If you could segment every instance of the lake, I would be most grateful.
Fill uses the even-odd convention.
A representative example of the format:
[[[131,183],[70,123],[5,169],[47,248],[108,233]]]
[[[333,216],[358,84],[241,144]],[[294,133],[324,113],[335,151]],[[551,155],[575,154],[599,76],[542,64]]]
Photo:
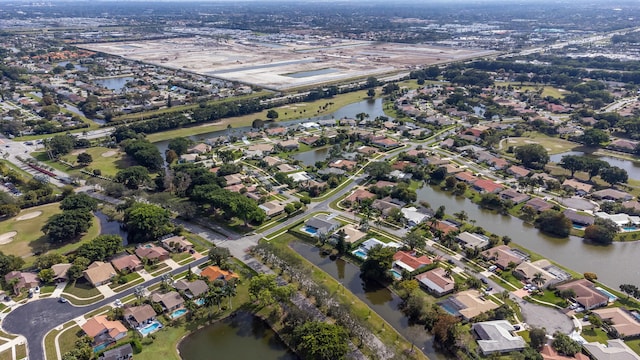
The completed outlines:
[[[604,161],[608,163],[612,166],[616,166],[623,169],[627,171],[629,178],[640,179],[640,161],[632,161],[609,156],[598,156],[588,153],[580,151],[568,151],[570,152],[559,153],[561,154],[550,155],[550,161],[557,163],[560,163],[563,156],[568,155],[588,156],[594,158]]]
[[[325,147],[309,151],[298,153],[290,157],[301,161],[306,166],[313,166],[316,162],[328,159],[330,147]]]
[[[94,214],[98,219],[100,223],[101,229],[100,235],[120,235],[123,239],[123,245],[128,245],[127,238],[128,232],[119,226],[121,223],[117,221],[113,221],[109,220],[108,216],[100,211],[95,211]]]
[[[241,311],[230,317],[196,331],[183,339],[178,346],[179,353],[183,360],[219,359],[250,360],[256,359],[265,360],[293,360],[298,359],[278,337],[276,333],[261,319],[248,312]]]
[[[132,77],[114,77],[110,78],[106,78],[94,80],[95,85],[96,84],[112,90],[116,92],[121,92],[124,87],[126,83],[135,79]]]

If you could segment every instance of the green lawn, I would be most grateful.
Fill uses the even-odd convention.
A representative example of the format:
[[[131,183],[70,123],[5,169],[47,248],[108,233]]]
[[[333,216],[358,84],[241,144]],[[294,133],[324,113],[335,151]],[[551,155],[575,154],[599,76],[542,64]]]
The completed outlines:
[[[580,146],[579,144],[555,137],[551,137],[540,133],[531,132],[526,134],[526,136],[520,137],[511,137],[502,142],[502,148],[503,154],[511,146],[517,147],[520,146],[534,143],[542,145],[546,149],[549,154],[557,154],[566,152]]]
[[[583,330],[581,334],[585,339],[588,342],[598,342],[603,344],[607,344],[607,341],[609,338],[605,331],[600,328],[592,329],[591,325],[583,328]]]
[[[0,353],[0,360],[13,360],[13,356],[11,348]]]
[[[283,121],[292,120],[327,114],[331,113],[346,105],[369,98],[366,94],[365,90],[338,95],[330,99],[324,99],[311,102],[284,105],[273,109],[279,113],[278,121]],[[255,119],[261,119],[266,120],[267,109],[261,112],[237,117],[226,118],[216,122],[157,133],[149,134],[146,138],[151,142],[156,142],[171,139],[177,137],[183,137],[201,134],[209,132],[227,129],[227,125],[231,124],[234,128],[246,126],[250,126]],[[328,103],[332,104],[323,109]]]
[[[61,355],[74,349],[75,347],[75,343],[80,337],[81,330],[80,326],[76,325],[64,330],[58,338],[58,342],[60,349]]]
[[[81,170],[85,170],[91,172],[95,169],[99,169],[104,176],[114,177],[119,170],[135,165],[135,162],[131,159],[123,152],[118,149],[113,149],[102,147],[93,147],[86,149],[82,149],[81,152],[85,152],[91,155],[93,160],[88,166],[80,166],[77,162],[77,156],[80,151],[62,156],[61,160],[75,165],[70,167],[60,162],[50,160],[45,152],[35,152],[31,154],[38,160],[50,166],[62,171],[77,175],[81,174]]]
[[[16,359],[22,359],[26,358],[27,354],[26,347],[25,343],[20,345],[16,345]]]
[[[70,294],[82,299],[87,299],[91,298],[96,297],[101,294],[99,290],[91,285],[84,279],[80,277],[75,283],[71,282],[66,286],[63,293]],[[72,298],[68,299],[72,301]]]
[[[626,345],[630,347],[636,354],[640,354],[640,338],[636,338],[636,339],[625,340]]]
[[[122,291],[142,282],[144,282],[143,281],[142,277],[136,272],[135,272],[128,274],[123,277],[124,278],[126,282],[122,284],[115,282],[113,282],[108,286],[112,289],[117,292],[118,292]]]
[[[13,240],[9,243],[0,246],[0,250],[6,254],[16,255],[25,258],[28,265],[33,259],[33,254],[37,252],[45,252],[50,251],[60,253],[66,253],[76,249],[82,243],[96,237],[100,232],[100,227],[98,219],[94,217],[93,222],[88,232],[78,241],[62,245],[55,244],[51,244],[41,230],[42,227],[51,216],[62,212],[59,208],[59,203],[54,203],[22,210],[17,217],[7,219],[0,222],[0,234],[16,231],[17,233]],[[25,220],[16,220],[21,216],[35,212],[42,212],[39,216]]]
[[[54,329],[47,333],[44,339],[44,346],[46,358],[50,360],[53,359],[57,359],[56,349],[55,344],[55,339],[58,334],[64,330],[56,330]],[[73,321],[64,324],[63,328],[68,328],[72,326],[76,326],[75,322]]]
[[[554,304],[558,306],[563,307],[566,305],[566,301],[561,298],[557,296],[556,296],[554,292],[550,290],[545,290],[532,295],[531,296],[532,298],[549,303]]]

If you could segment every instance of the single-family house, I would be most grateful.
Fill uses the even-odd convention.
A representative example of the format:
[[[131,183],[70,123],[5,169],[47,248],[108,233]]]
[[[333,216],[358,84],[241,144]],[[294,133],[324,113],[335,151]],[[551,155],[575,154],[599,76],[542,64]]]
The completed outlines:
[[[634,151],[637,147],[639,143],[638,142],[625,139],[615,139],[609,143],[608,147],[613,149],[616,150],[633,153]]]
[[[514,165],[513,165],[506,170],[508,174],[513,175],[516,179],[518,178],[525,177],[530,174],[530,170],[527,169],[520,166]]]
[[[205,278],[212,283],[217,280],[221,280],[228,281],[232,279],[239,279],[239,276],[235,273],[231,271],[222,269],[218,266],[212,265],[208,266],[201,271],[200,276]]]
[[[182,252],[189,251],[193,248],[193,244],[187,240],[184,236],[171,236],[163,239],[161,241],[162,246],[169,251],[174,252]]]
[[[62,264],[55,264],[51,266],[51,270],[53,271],[54,275],[53,279],[52,280],[56,283],[58,283],[68,281],[68,274],[67,276],[68,271],[72,264],[66,263]]]
[[[511,201],[515,204],[519,204],[530,199],[530,198],[531,197],[526,194],[521,193],[515,190],[509,188],[500,192],[499,195],[502,199]]]
[[[403,251],[399,251],[393,255],[393,261],[392,267],[407,271],[412,272],[425,266],[432,264],[432,261],[427,256],[423,255],[417,258],[414,253]]]
[[[134,272],[140,270],[144,268],[144,266],[140,260],[136,255],[132,254],[127,254],[129,255],[124,255],[111,260],[111,264],[119,273],[125,272],[129,273],[130,272]]]
[[[123,313],[123,317],[126,322],[134,329],[149,323],[155,320],[156,314],[151,305],[145,303],[145,305],[130,307],[124,309]]]
[[[432,232],[437,233],[438,231],[445,235],[453,231],[458,231],[458,227],[454,224],[449,221],[445,220],[446,221],[439,220],[434,223],[430,224],[430,228]]]
[[[503,353],[516,352],[523,350],[527,345],[524,339],[520,336],[515,334],[515,328],[507,320],[494,320],[496,321],[481,322],[472,325],[472,332],[477,339],[478,345],[482,354],[486,356],[494,353],[503,354]]]
[[[431,217],[430,214],[423,210],[424,208],[409,207],[401,208],[401,212],[406,219],[410,227],[419,225]]]
[[[276,200],[272,200],[272,201],[264,203],[260,205],[259,206],[260,209],[264,211],[267,217],[271,217],[276,216],[284,212],[285,206],[280,202]]]
[[[381,139],[372,140],[371,144],[372,143],[375,147],[376,146],[380,147],[384,149],[388,149],[396,147],[400,145],[398,142],[392,139],[385,137]]]
[[[540,213],[547,210],[551,210],[554,206],[554,205],[540,198],[535,197],[537,198],[533,198],[525,203],[525,206],[528,206]]]
[[[573,224],[583,226],[588,226],[594,224],[595,218],[594,216],[584,214],[580,214],[573,210],[566,209],[563,213]]]
[[[575,294],[575,301],[588,310],[589,310],[608,305],[609,301],[609,298],[595,288],[595,285],[586,279],[580,279],[555,286],[559,290],[564,290],[569,289],[573,290]]]
[[[597,342],[582,344],[584,350],[595,360],[640,360],[640,356],[633,351],[629,346],[625,344],[623,340],[619,339],[607,339],[607,345]]]
[[[317,215],[307,220],[305,224],[306,232],[314,236],[319,236],[319,234],[329,235],[336,230],[340,225],[340,223],[326,215]]]
[[[606,308],[598,309],[591,311],[595,314],[605,323],[611,324],[617,333],[618,337],[629,337],[631,338],[640,336],[640,323],[636,316],[622,308],[616,307],[608,307]]]
[[[37,287],[39,284],[38,275],[35,273],[15,271],[11,271],[5,275],[5,280],[6,284],[11,285],[15,294],[19,294],[24,289],[29,289]]]
[[[200,154],[200,155],[205,154],[211,151],[211,146],[207,144],[203,143],[199,143],[199,144],[192,146],[187,149],[187,153]]]
[[[106,315],[97,315],[87,320],[81,327],[84,333],[91,338],[93,342],[93,346],[106,345],[114,342],[123,338],[127,335],[127,329],[120,321],[116,320],[112,321],[108,320]]]
[[[274,150],[274,145],[269,143],[260,143],[258,144],[253,144],[248,146],[247,148],[247,152],[249,152],[253,154],[261,154],[263,155],[272,153]]]
[[[357,229],[352,225],[348,224],[337,230],[333,235],[335,239],[342,232],[344,232],[344,240],[347,242],[352,244],[356,242],[366,236],[366,233],[361,231]]]
[[[133,351],[132,347],[130,343],[125,344],[117,347],[104,352],[100,355],[99,360],[133,360]]]
[[[262,159],[269,167],[278,165],[283,163],[284,161],[281,159],[277,157],[269,156],[267,156]]]
[[[207,292],[209,288],[206,282],[200,279],[195,280],[190,282],[184,279],[180,279],[174,284],[174,288],[178,290],[183,291],[185,295],[190,299],[199,297]]]
[[[446,169],[445,170],[447,175],[453,175],[458,173],[464,171],[464,169],[457,166],[453,164],[449,163],[439,167]]]
[[[291,140],[286,140],[278,142],[278,146],[285,150],[295,150],[299,148],[299,144],[297,140],[295,139],[289,139]]]
[[[359,202],[362,200],[368,199],[372,199],[377,198],[375,194],[370,192],[365,189],[358,189],[345,198],[345,202],[346,200],[352,204]]]
[[[320,137],[316,136],[309,136],[307,137],[301,137],[299,140],[299,142],[310,146],[312,145],[320,139]]]
[[[479,315],[491,310],[495,309],[499,306],[497,304],[485,298],[483,294],[476,290],[466,290],[451,296],[451,300],[447,302],[452,305],[451,310],[455,309],[456,315],[461,317],[467,321],[474,318]]]
[[[85,279],[95,287],[105,284],[110,282],[112,278],[116,276],[116,271],[111,264],[99,261],[96,261],[91,264],[88,267],[83,273]]]
[[[183,306],[184,300],[178,292],[175,291],[171,291],[166,293],[153,293],[150,298],[151,302],[159,303],[162,307],[164,312],[168,312],[179,308]]]
[[[512,266],[516,266],[520,264],[528,258],[528,256],[520,251],[516,251],[506,245],[500,245],[484,251],[481,254],[485,260],[494,262],[493,263],[501,269],[504,270]]]
[[[493,158],[488,160],[487,163],[494,168],[499,170],[502,169],[503,169],[509,165],[509,162],[506,160],[502,158],[496,157]]]
[[[355,161],[347,160],[343,159],[339,159],[334,161],[329,164],[329,167],[341,169],[343,169],[347,171],[351,171],[352,170],[357,166],[357,162]]]
[[[272,128],[268,128],[264,131],[266,132],[268,136],[281,136],[286,134],[287,132],[287,128],[283,127],[276,127]]]
[[[374,154],[378,151],[377,148],[372,147],[368,146],[361,146],[357,148],[357,152],[366,155],[370,155]]]
[[[566,179],[562,184],[563,187],[568,187],[574,189],[578,195],[585,195],[591,192],[593,188],[593,185],[587,184],[574,179]]]
[[[447,276],[446,271],[442,268],[438,267],[418,275],[415,278],[423,288],[437,296],[442,296],[449,293],[453,292],[455,287],[455,282],[453,277]]]
[[[150,243],[148,243],[143,245],[136,248],[134,253],[141,259],[147,259],[153,261],[163,261],[169,259],[170,255],[168,251],[163,248]]]
[[[536,274],[541,274],[543,282],[537,285],[544,288],[556,283],[560,280],[553,274],[547,271],[546,268],[550,268],[551,264],[548,260],[542,259],[537,261],[531,262],[526,261],[519,264],[515,269],[513,273],[518,278],[525,281],[530,282],[533,278],[537,276]]]
[[[180,159],[179,161],[183,163],[192,163],[197,161],[198,159],[198,154],[182,154],[181,156],[180,154]]]
[[[543,360],[590,360],[588,356],[581,353],[577,353],[570,357],[568,356],[561,355],[549,345],[544,345],[540,353],[542,356]]]
[[[356,256],[364,260],[366,259],[368,253],[372,248],[376,246],[387,247],[391,247],[397,249],[401,248],[403,246],[395,242],[391,241],[387,243],[381,241],[375,238],[371,238],[361,243],[359,247],[351,252]]]
[[[503,186],[491,180],[485,179],[478,179],[480,180],[476,180],[473,184],[473,188],[477,191],[481,193],[498,193],[503,190]]]
[[[230,186],[235,185],[242,184],[243,180],[241,176],[238,174],[232,174],[224,176],[226,186]]]
[[[489,238],[484,235],[475,233],[471,233],[465,231],[465,232],[461,233],[456,236],[456,241],[462,244],[464,247],[481,249],[489,244]]]
[[[593,192],[591,195],[596,198],[605,200],[624,201],[628,201],[633,199],[633,195],[626,192],[614,189],[609,188]]]
[[[478,180],[476,176],[471,173],[467,171],[463,171],[456,174],[455,173],[455,178],[460,181],[464,182],[468,184],[472,184]]]

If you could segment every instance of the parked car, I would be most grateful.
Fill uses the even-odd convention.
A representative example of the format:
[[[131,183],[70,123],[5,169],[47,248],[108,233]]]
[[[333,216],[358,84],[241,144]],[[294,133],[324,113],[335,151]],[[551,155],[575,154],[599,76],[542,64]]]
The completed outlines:
[[[496,270],[497,268],[497,266],[495,265],[491,265],[488,269],[488,271],[492,272]]]
[[[58,302],[63,303],[67,303],[68,301],[67,299],[63,297],[59,297],[58,300]]]
[[[483,284],[488,284],[488,283],[487,279],[483,278],[480,278],[480,279]]]

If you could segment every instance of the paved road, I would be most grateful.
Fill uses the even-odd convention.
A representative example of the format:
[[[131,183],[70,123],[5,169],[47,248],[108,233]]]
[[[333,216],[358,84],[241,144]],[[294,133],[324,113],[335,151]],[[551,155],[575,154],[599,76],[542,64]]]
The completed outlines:
[[[55,299],[44,299],[27,303],[13,310],[3,319],[2,328],[9,333],[24,335],[28,340],[29,354],[29,360],[45,360],[43,344],[43,340],[46,333],[58,326],[70,321],[86,313],[112,303],[117,299],[134,293],[136,287],[133,287],[99,302],[87,306],[79,307],[74,306],[68,303],[60,303]],[[172,271],[171,274],[176,274],[186,271],[190,265],[197,266],[207,261],[208,257],[204,257]],[[140,284],[142,287],[148,287],[161,281],[161,276]]]

